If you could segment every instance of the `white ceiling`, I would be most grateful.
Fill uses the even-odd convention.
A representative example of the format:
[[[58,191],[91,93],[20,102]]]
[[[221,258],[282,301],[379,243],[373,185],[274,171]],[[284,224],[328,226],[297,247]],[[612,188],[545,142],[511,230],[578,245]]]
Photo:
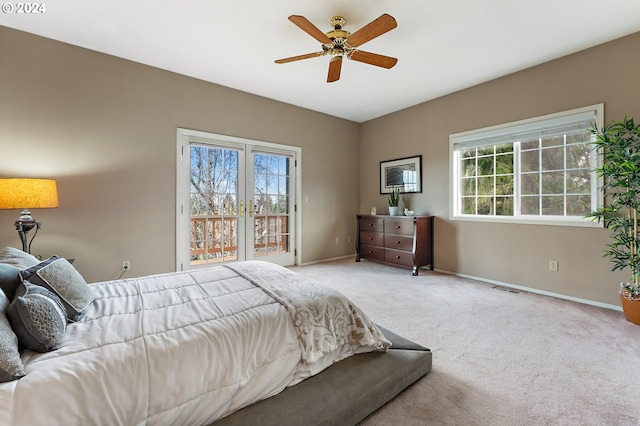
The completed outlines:
[[[46,11],[41,14],[0,13],[0,24],[65,42],[357,122],[363,122],[401,109],[636,32],[640,31],[640,0],[326,0],[320,1],[266,0],[57,0],[45,3]],[[320,43],[286,19],[291,14],[303,15],[324,32],[331,30],[329,19],[337,14],[348,20],[344,29],[352,33],[384,13],[392,15],[398,23],[397,28],[361,46],[363,50],[398,58],[398,64],[389,70],[353,61],[344,61],[340,81],[326,84],[329,57],[321,57],[283,64],[274,64],[275,59],[320,51]]]

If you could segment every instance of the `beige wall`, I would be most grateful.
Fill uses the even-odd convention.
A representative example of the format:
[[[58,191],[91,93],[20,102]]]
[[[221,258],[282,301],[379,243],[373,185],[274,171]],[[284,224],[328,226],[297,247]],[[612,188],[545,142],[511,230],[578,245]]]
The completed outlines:
[[[122,260],[131,260],[130,277],[175,270],[175,215],[176,131],[178,127],[302,147],[302,193],[309,201],[302,203],[302,261],[307,262],[353,254],[353,244],[346,244],[347,236],[354,236],[355,216],[358,210],[358,186],[344,183],[359,181],[358,124],[84,49],[46,39],[0,26],[0,177],[45,177],[58,179],[60,205],[58,209],[32,211],[44,225],[34,242],[32,253],[46,257],[55,254],[76,259],[75,265],[88,281],[113,279],[119,275]],[[19,211],[0,211],[0,246],[20,246],[13,224]],[[336,246],[335,237],[340,237],[341,243]]]
[[[605,122],[622,119],[625,114],[640,118],[640,54],[640,32],[630,36],[434,100],[366,123],[361,126],[360,163],[361,192],[360,197],[360,212],[368,212],[373,205],[386,212],[386,199],[378,193],[379,161],[422,154],[423,158],[423,193],[402,197],[417,213],[437,216],[435,227],[435,265],[438,269],[619,306],[617,284],[628,277],[624,273],[610,273],[610,262],[600,257],[607,240],[606,230],[580,227],[521,225],[448,221],[449,181],[449,134],[455,133],[600,103],[605,103]],[[558,260],[559,272],[548,271],[548,260]],[[471,67],[459,72],[473,72]]]
[[[10,29],[0,26],[0,177],[28,176],[56,178],[59,183],[60,209],[33,211],[44,226],[34,243],[33,252],[44,257],[56,254],[77,259],[75,265],[89,281],[112,279],[118,276],[122,259],[132,260],[131,276],[175,270],[175,152],[177,127],[192,129],[302,147],[302,194],[310,201],[302,203],[303,263],[352,254],[354,245],[345,243],[348,236],[354,237],[354,217],[357,212],[367,213],[373,205],[385,213],[387,203],[378,188],[379,161],[421,154],[423,158],[423,194],[402,197],[417,213],[437,215],[435,262],[439,269],[610,304],[617,304],[616,284],[627,275],[609,273],[610,264],[599,256],[607,238],[604,229],[455,222],[448,221],[448,138],[449,134],[603,102],[606,122],[626,115],[640,117],[640,82],[638,78],[640,33],[428,102],[360,125],[274,101]],[[12,224],[19,212],[0,211],[0,246],[20,246]],[[548,260],[559,260],[559,272],[548,272]]]

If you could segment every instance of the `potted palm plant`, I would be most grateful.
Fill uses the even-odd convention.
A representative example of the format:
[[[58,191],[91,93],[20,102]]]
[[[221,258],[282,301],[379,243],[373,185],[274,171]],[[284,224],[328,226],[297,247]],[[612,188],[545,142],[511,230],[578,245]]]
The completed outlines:
[[[398,188],[392,188],[388,194],[389,212],[390,216],[396,216],[398,213],[398,206],[400,198],[400,189]]]
[[[630,281],[620,283],[620,296],[622,307],[626,317],[630,322],[640,325],[640,228],[639,220],[640,200],[640,125],[636,125],[633,119],[625,117],[623,121],[613,121],[601,129],[593,128],[592,133],[597,137],[593,143],[602,161],[600,166],[594,169],[599,177],[605,178],[602,188],[605,204],[587,216],[603,224],[609,230],[611,240],[602,257],[608,257],[613,264],[612,271],[630,269]]]

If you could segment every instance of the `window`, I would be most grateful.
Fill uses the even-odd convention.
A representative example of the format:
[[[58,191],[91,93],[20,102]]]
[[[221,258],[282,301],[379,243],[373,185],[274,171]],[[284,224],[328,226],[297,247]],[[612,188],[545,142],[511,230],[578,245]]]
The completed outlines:
[[[451,193],[450,218],[456,220],[466,220],[594,226],[601,226],[584,217],[602,203],[597,175],[593,171],[598,158],[591,144],[593,137],[591,133],[592,124],[602,127],[603,104],[477,130],[450,135],[451,171]]]

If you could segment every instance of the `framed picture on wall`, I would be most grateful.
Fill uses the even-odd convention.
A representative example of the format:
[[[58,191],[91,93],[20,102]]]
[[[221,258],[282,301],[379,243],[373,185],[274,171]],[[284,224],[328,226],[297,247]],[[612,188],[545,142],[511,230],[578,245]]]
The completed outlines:
[[[422,178],[421,161],[422,155],[380,162],[380,194],[385,194],[396,188],[400,189],[400,193],[418,193],[422,192]]]

